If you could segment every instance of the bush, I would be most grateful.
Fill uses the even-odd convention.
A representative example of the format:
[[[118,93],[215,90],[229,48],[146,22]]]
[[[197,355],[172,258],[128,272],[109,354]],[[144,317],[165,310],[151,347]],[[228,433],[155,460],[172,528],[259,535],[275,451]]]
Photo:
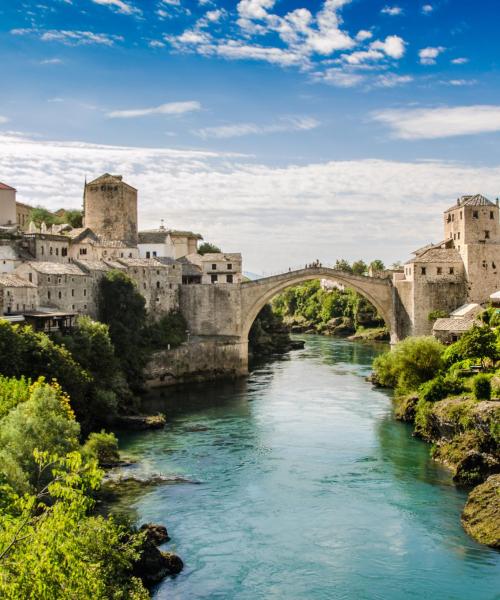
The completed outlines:
[[[175,311],[171,311],[160,318],[159,321],[148,326],[147,333],[151,347],[155,349],[166,349],[170,345],[171,348],[175,348],[181,345],[187,338],[187,323],[182,313]]]
[[[437,402],[451,395],[458,394],[464,390],[463,380],[449,374],[444,377],[440,375],[422,385],[419,390],[419,397],[426,402]]]
[[[491,400],[491,384],[490,377],[485,374],[478,374],[473,380],[472,384],[474,396],[477,400]]]
[[[445,318],[449,316],[448,312],[441,309],[436,310],[432,311],[428,314],[428,320],[432,322],[433,321],[437,320],[439,318]]]
[[[103,467],[107,467],[112,466],[119,462],[120,458],[118,447],[118,441],[114,433],[107,433],[103,430],[100,433],[92,431],[82,448],[82,454],[88,458],[93,458],[97,460],[99,465]]]
[[[436,376],[441,369],[444,346],[433,337],[410,337],[400,342],[389,352],[376,358],[374,362],[374,369],[376,378],[381,384],[396,387],[399,394],[415,390],[422,384]]]

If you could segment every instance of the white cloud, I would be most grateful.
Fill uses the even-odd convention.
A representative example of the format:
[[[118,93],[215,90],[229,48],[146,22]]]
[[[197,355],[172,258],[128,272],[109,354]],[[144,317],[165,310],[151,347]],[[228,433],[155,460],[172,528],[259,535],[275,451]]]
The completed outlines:
[[[500,106],[484,105],[430,108],[392,109],[379,111],[372,114],[373,119],[390,126],[394,137],[407,140],[426,139],[434,139],[455,136],[497,132],[500,132]]]
[[[368,61],[377,61],[382,59],[385,57],[384,53],[377,50],[371,49],[366,51],[357,51],[350,54],[344,54],[341,58],[346,62],[351,65],[359,65],[364,63]]]
[[[398,16],[402,14],[403,13],[403,9],[401,7],[397,6],[385,6],[381,11],[382,14],[386,14],[390,16]]]
[[[224,139],[249,135],[263,135],[276,133],[305,131],[314,129],[320,126],[320,122],[313,118],[309,117],[287,117],[282,119],[278,122],[266,125],[261,125],[254,123],[240,123],[218,126],[204,128],[194,131],[195,134],[205,139],[212,138]]]
[[[49,142],[0,134],[0,169],[3,181],[17,188],[19,201],[45,205],[50,209],[81,206],[83,179],[90,180],[104,172],[121,173],[127,182],[139,189],[139,221],[142,228],[157,227],[163,217],[168,226],[196,230],[228,251],[243,251],[244,269],[256,272],[286,269],[319,258],[325,264],[334,262],[338,257],[371,259],[380,257],[387,263],[406,258],[413,249],[442,238],[442,211],[452,205],[456,196],[481,192],[494,198],[500,178],[500,166],[480,167],[429,160],[420,162],[377,160],[352,160],[271,167],[243,157],[211,152],[182,151],[154,148],[109,146],[79,142]],[[167,189],[169,200],[167,206],[164,200]]]
[[[361,30],[357,33],[356,37],[356,41],[360,42],[365,41],[372,38],[373,36],[372,32],[367,30]]]
[[[175,102],[163,104],[156,107],[138,109],[116,110],[106,113],[109,118],[132,118],[153,115],[179,115],[195,111],[201,110],[201,104],[196,101],[186,101],[182,102]]]
[[[434,8],[431,4],[426,4],[422,6],[422,13],[425,14],[430,14],[432,11],[433,13]]]
[[[452,79],[446,81],[440,82],[447,85],[456,86],[456,87],[474,85],[478,82],[477,81],[473,79]]]
[[[127,3],[122,0],[91,0],[96,4],[108,6],[117,12],[123,14],[129,15],[138,14],[142,14],[141,10],[131,4]]]
[[[355,73],[336,68],[331,68],[322,73],[316,74],[316,79],[337,87],[346,88],[356,87],[365,81],[365,76],[358,73]]]
[[[46,42],[54,41],[73,46],[80,45],[94,45],[92,44],[111,46],[118,41],[123,41],[123,37],[118,35],[114,35],[102,33],[96,33],[88,31],[64,30],[41,30],[34,28],[25,28],[23,29],[13,29],[9,32],[13,35],[25,36],[23,35],[33,35]]]
[[[162,42],[158,40],[151,40],[148,44],[150,47],[155,48],[161,48],[165,47],[165,44]]]
[[[393,73],[389,73],[380,75],[376,78],[373,84],[374,87],[387,88],[391,88],[395,87],[409,83],[413,81],[413,77],[408,75],[400,75]]]
[[[469,59],[464,57],[457,57],[459,58],[452,59],[451,62],[453,64],[461,65],[465,64],[469,62]]]
[[[275,3],[275,0],[241,0],[236,7],[241,17],[252,20],[255,19],[265,19],[268,15],[268,10],[272,9]]]
[[[53,58],[49,59],[45,59],[41,60],[39,64],[44,65],[51,65],[62,64],[63,62],[63,60],[59,58]]]
[[[405,49],[406,43],[402,38],[396,35],[391,35],[386,37],[384,41],[380,41],[378,40],[371,43],[370,48],[373,50],[381,50],[388,56],[395,59],[399,59],[403,57],[405,53]]]
[[[439,55],[447,49],[439,45],[439,47],[427,47],[419,50],[419,55],[420,63],[424,65],[432,65],[436,64],[436,60]]]
[[[10,120],[7,117],[0,115],[0,124],[4,124],[8,122]]]

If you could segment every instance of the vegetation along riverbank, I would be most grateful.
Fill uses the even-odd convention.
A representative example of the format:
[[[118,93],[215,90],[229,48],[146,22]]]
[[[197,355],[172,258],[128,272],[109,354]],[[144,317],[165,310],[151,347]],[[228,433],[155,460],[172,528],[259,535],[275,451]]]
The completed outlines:
[[[406,338],[391,351],[376,358],[374,362],[373,382],[377,385],[394,388],[395,414],[397,419],[413,424],[415,434],[430,443],[433,458],[452,470],[455,483],[471,491],[462,515],[462,523],[465,530],[479,542],[496,548],[500,547],[500,323],[492,308],[483,313],[484,324],[475,326],[458,341],[446,348],[433,337]]]

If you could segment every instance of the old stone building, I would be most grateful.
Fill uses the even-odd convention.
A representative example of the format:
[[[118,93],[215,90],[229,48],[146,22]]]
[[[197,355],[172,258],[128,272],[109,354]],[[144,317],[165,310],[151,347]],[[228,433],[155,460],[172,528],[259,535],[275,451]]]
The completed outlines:
[[[140,231],[138,246],[141,258],[167,258],[178,259],[197,252],[198,241],[203,239],[201,235],[190,231],[170,230],[161,225],[159,229]]]
[[[6,227],[16,226],[16,190],[6,184],[0,182],[0,226]]]
[[[36,285],[22,278],[15,274],[2,274],[0,277],[0,304],[1,310],[0,314],[14,314],[12,313],[34,310],[39,304],[38,293],[38,289]]]
[[[120,241],[132,246],[137,246],[138,238],[137,190],[123,181],[120,175],[111,175],[107,173],[85,185],[84,196],[84,227],[90,228],[95,234],[104,240],[111,240]]]
[[[202,255],[194,253],[186,256],[187,260],[194,265],[198,266],[200,270],[202,284],[239,284],[242,280],[242,258],[240,253],[209,253]]]
[[[405,264],[403,272],[394,275],[396,311],[400,336],[411,335],[427,335],[432,332],[433,324],[431,317],[433,311],[440,310],[451,313],[466,303],[474,303],[483,304],[488,302],[489,296],[500,287],[500,250],[499,206],[481,195],[460,197],[455,204],[444,212],[444,240],[436,244],[432,244],[414,252],[415,257]]]

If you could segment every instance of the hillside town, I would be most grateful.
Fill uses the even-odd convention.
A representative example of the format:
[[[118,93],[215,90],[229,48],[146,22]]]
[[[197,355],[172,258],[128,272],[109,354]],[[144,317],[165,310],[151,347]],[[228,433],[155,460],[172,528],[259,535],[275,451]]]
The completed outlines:
[[[83,198],[83,227],[74,227],[66,223],[49,226],[42,222],[37,226],[30,218],[33,207],[16,201],[16,189],[0,182],[0,315],[12,321],[27,321],[40,330],[67,325],[80,313],[96,317],[98,282],[107,271],[117,269],[129,275],[145,299],[148,312],[153,316],[179,309],[179,288],[184,285],[206,284],[228,286],[240,283],[242,278],[241,254],[216,252],[198,254],[198,242],[203,239],[200,234],[166,228],[162,223],[157,230],[138,231],[138,191],[117,175],[106,174],[85,184]]]

